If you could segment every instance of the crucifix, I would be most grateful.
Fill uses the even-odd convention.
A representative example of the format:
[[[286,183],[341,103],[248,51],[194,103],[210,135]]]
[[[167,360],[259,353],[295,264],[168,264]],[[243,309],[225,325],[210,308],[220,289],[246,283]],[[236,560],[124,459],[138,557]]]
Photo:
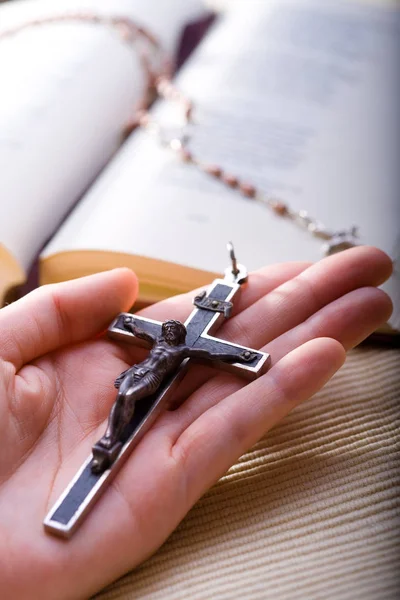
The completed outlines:
[[[149,355],[142,363],[134,365],[119,375],[114,384],[118,391],[116,400],[110,412],[107,430],[104,435],[92,448],[92,452],[45,518],[44,525],[46,531],[68,539],[78,527],[136,446],[161,412],[167,408],[179,383],[193,360],[211,363],[217,367],[253,380],[266,371],[271,360],[268,354],[214,337],[216,330],[229,317],[242,285],[247,279],[246,268],[236,262],[233,246],[228,244],[232,265],[226,270],[224,279],[217,279],[204,291],[194,298],[194,309],[184,324],[177,321],[167,321],[163,323],[143,317],[126,313],[119,314],[109,327],[108,334],[114,339],[151,348]]]

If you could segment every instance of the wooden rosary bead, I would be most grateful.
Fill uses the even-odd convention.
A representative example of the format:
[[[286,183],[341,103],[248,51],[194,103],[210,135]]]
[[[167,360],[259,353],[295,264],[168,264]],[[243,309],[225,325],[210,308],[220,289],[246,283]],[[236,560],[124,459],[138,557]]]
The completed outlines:
[[[148,124],[149,120],[149,115],[147,109],[143,100],[138,104],[135,115],[130,118],[127,124],[127,128],[132,128],[140,126],[144,127]]]
[[[132,42],[134,39],[134,35],[132,31],[125,23],[122,23],[118,25],[119,34],[122,39],[123,40],[127,42]]]
[[[203,171],[208,174],[215,177],[219,178],[221,177],[223,172],[221,168],[216,165],[207,165],[203,167]]]
[[[287,214],[288,212],[288,208],[286,204],[281,201],[277,200],[272,202],[271,203],[271,207],[278,215],[283,216]]]
[[[192,117],[193,108],[193,104],[190,102],[186,102],[185,111],[185,117],[186,121],[190,121]]]
[[[139,35],[141,35],[147,39],[154,47],[158,48],[160,46],[159,45],[158,41],[150,31],[146,29],[141,26],[136,26],[136,29]]]
[[[170,90],[170,84],[168,80],[161,76],[156,82],[157,90],[159,94],[163,96],[168,94]]]
[[[238,187],[241,193],[248,198],[252,198],[251,199],[255,198],[257,192],[256,187],[250,184],[244,183],[239,183]]]
[[[122,139],[124,140],[140,125],[138,120],[137,118],[133,118],[127,122],[123,130],[122,135]]]
[[[193,162],[193,156],[191,152],[187,149],[186,148],[182,148],[180,152],[181,159],[185,162],[188,163]]]
[[[227,185],[232,188],[234,188],[238,187],[239,182],[237,177],[233,175],[228,174],[224,174],[221,176],[221,180]]]

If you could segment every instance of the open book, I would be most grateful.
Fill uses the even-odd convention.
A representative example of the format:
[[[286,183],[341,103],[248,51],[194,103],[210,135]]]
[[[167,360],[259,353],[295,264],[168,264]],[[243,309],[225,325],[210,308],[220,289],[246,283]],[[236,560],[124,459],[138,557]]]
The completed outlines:
[[[0,307],[9,289],[22,282],[35,257],[75,203],[83,194],[120,145],[124,127],[135,110],[135,106],[142,97],[146,84],[136,49],[122,39],[115,28],[104,24],[74,21],[54,22],[26,28],[11,36],[2,38],[1,34],[34,20],[82,12],[105,17],[127,17],[151,30],[169,54],[173,54],[185,23],[205,13],[201,0],[100,0],[17,0],[0,6]]]
[[[221,16],[178,76],[178,85],[194,100],[196,109],[191,145],[197,157],[218,164],[269,193],[283,198],[296,210],[305,209],[330,229],[339,230],[358,225],[361,243],[376,245],[396,259],[400,255],[398,194],[400,187],[398,163],[400,141],[397,128],[400,99],[399,39],[400,11],[387,5],[364,2],[237,2]],[[294,260],[318,260],[321,256],[321,242],[289,221],[276,216],[263,206],[250,201],[177,159],[141,130],[134,133],[104,171],[41,254],[41,282],[58,281],[124,264],[135,270],[141,283],[140,301],[145,304],[206,283],[227,266],[226,242],[233,239],[240,260],[251,270],[270,263]],[[386,286],[396,305],[391,326],[400,329],[399,274]],[[155,115],[166,124],[177,122],[170,106],[159,102],[154,108]]]

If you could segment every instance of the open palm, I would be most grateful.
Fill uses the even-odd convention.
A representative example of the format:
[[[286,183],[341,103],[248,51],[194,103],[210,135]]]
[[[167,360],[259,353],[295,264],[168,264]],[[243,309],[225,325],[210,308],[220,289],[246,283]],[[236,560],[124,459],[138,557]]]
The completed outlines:
[[[133,274],[124,268],[40,289],[0,311],[0,597],[17,599],[78,598],[87,597],[145,559],[159,547],[199,497],[228,469],[231,464],[297,404],[319,390],[343,363],[345,350],[354,346],[388,318],[392,307],[387,295],[375,288],[391,274],[391,261],[375,248],[359,247],[314,264],[292,263],[271,266],[252,274],[233,317],[217,332],[219,337],[269,352],[273,358],[271,371],[246,386],[234,376],[204,367],[191,368],[179,391],[175,410],[164,413],[138,446],[108,490],[73,538],[67,541],[46,535],[42,525],[44,516],[89,453],[93,443],[104,433],[107,416],[115,397],[114,380],[119,373],[145,356],[145,351],[110,341],[100,335],[119,312],[129,309],[135,300],[137,285]],[[191,309],[192,293],[159,303],[142,312],[157,320],[172,319],[185,320]]]

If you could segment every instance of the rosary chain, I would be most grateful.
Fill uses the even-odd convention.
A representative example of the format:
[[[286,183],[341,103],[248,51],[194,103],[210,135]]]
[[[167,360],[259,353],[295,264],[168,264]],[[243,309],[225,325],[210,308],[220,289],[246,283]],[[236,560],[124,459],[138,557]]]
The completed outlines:
[[[262,204],[279,216],[290,219],[312,235],[328,242],[338,238],[340,243],[349,232],[331,232],[321,223],[308,215],[307,211],[303,210],[296,211],[291,208],[281,198],[267,195],[250,183],[243,181],[235,175],[224,171],[219,165],[207,163],[194,156],[187,146],[187,139],[184,133],[186,126],[192,123],[193,102],[175,86],[172,80],[172,63],[165,53],[156,37],[150,32],[127,17],[99,15],[93,12],[75,12],[35,19],[6,30],[0,31],[0,40],[9,37],[29,28],[53,23],[80,22],[110,27],[115,30],[123,41],[135,46],[147,83],[144,95],[124,130],[125,137],[139,126],[157,138],[160,143],[170,149],[185,163],[190,163],[208,176],[218,180],[226,186],[241,193],[246,199]],[[157,97],[180,105],[183,115],[182,136],[166,139],[164,128],[149,113],[150,106]],[[351,231],[352,238],[348,245],[355,245],[357,235],[355,226]]]

